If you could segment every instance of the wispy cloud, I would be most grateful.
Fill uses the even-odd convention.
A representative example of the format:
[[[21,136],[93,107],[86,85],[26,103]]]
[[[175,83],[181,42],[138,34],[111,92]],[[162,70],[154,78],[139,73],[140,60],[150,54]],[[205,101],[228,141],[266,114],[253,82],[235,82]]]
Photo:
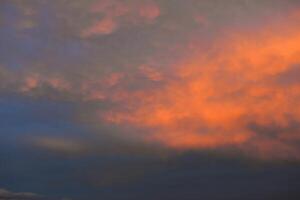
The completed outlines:
[[[5,189],[1,189],[0,187],[0,199],[3,200],[55,200],[52,198],[50,198],[39,195],[34,193],[24,192],[12,192]],[[64,198],[62,199],[59,200],[69,200],[71,199]]]

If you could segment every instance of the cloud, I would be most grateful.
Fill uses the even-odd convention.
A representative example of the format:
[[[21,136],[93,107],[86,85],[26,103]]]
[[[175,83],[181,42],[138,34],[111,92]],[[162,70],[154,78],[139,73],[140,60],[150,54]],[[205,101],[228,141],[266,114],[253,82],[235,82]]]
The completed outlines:
[[[237,6],[221,3],[217,5],[229,6],[224,9],[216,8],[222,15],[204,12],[200,14],[194,11],[183,17],[192,4],[184,8],[177,8],[160,22],[161,27],[149,32],[134,31],[122,33],[121,28],[152,24],[161,14],[161,10],[172,11],[172,3],[164,4],[154,3],[160,1],[104,1],[80,1],[70,4],[75,11],[68,11],[64,3],[54,3],[54,7],[66,12],[59,16],[63,23],[54,20],[59,26],[68,25],[72,34],[55,26],[53,33],[46,33],[45,39],[47,46],[42,58],[19,70],[13,70],[0,66],[1,91],[38,98],[44,98],[56,101],[70,101],[78,105],[78,118],[86,118],[85,122],[94,127],[108,125],[118,127],[118,137],[141,142],[158,144],[164,147],[177,150],[204,149],[216,149],[230,146],[249,154],[265,157],[274,157],[299,159],[298,127],[292,125],[300,121],[300,112],[298,108],[299,86],[297,79],[299,60],[299,16],[285,8],[285,16],[281,15],[257,24],[234,26],[221,20],[231,21],[232,17],[226,10],[235,10]],[[65,152],[76,152],[79,147],[76,141],[63,141],[52,138],[43,138],[38,143],[45,148]],[[78,38],[78,30],[85,38],[112,33],[120,29],[120,36],[92,42]],[[86,55],[77,60],[77,56],[66,56],[67,52],[78,51]],[[269,131],[257,131],[254,127],[260,127],[260,130],[269,130],[274,126],[281,130],[280,134]],[[209,24],[210,28],[203,30],[201,26],[194,27],[195,22],[202,24]],[[76,15],[80,9],[89,11],[81,18]],[[74,47],[74,37],[79,40],[80,48]],[[127,126],[133,129],[123,134],[121,129]],[[77,27],[74,22],[73,17],[80,22]],[[176,27],[170,32],[166,27]],[[182,13],[178,13],[179,9],[187,9]],[[64,41],[72,41],[70,47]],[[51,46],[53,41],[59,44]],[[270,134],[274,137],[265,137]]]
[[[139,69],[141,74],[150,80],[155,81],[159,81],[163,80],[163,76],[162,73],[161,73],[157,70],[155,68],[144,65],[141,65]]]
[[[81,35],[85,38],[88,37],[100,35],[107,35],[112,33],[116,31],[121,27],[125,25],[129,25],[129,26],[133,25],[149,23],[153,22],[156,18],[160,16],[160,9],[157,4],[151,1],[143,1],[143,2],[131,0],[126,2],[117,0],[108,1],[106,0],[101,0],[91,5],[90,12],[95,15],[102,15],[101,19],[96,21],[84,30],[83,30]]]
[[[79,140],[75,140],[74,138],[66,138],[46,137],[35,137],[37,138],[32,138],[30,143],[34,146],[40,149],[47,150],[45,151],[56,153],[63,155],[82,155],[86,153],[90,150],[90,148],[87,143],[84,142]]]
[[[156,19],[156,18],[160,16],[161,13],[160,8],[154,3],[149,1],[147,2],[146,3],[141,5],[138,9],[139,15],[141,18],[145,18],[147,20],[152,21]]]
[[[82,34],[83,37],[88,37],[94,35],[104,35],[113,33],[117,28],[118,25],[117,24],[113,19],[109,18],[105,18],[101,20],[97,22],[97,23],[83,31]]]
[[[290,76],[288,72],[294,69],[300,61],[300,30],[297,25],[300,19],[293,14],[289,14],[282,22],[273,22],[268,25],[252,31],[242,31],[235,29],[228,31],[225,37],[217,39],[210,50],[206,52],[196,49],[175,68],[174,68],[177,78],[168,82],[165,87],[143,92],[133,93],[125,104],[129,108],[124,112],[113,111],[103,116],[109,121],[118,124],[128,124],[153,130],[152,134],[144,135],[145,139],[153,142],[157,142],[175,149],[201,149],[222,148],[228,146],[234,146],[237,150],[266,159],[281,158],[286,159],[299,159],[300,143],[299,128],[291,128],[292,124],[300,122],[299,102],[300,92],[299,84],[295,82],[290,82],[284,85],[278,83],[274,78]],[[267,128],[276,126],[280,133],[271,133],[274,137],[266,137],[265,131],[259,132],[249,128],[252,124]],[[192,43],[197,44],[197,39],[192,39]]]
[[[17,199],[15,200],[20,199],[40,199],[40,196],[36,194],[32,193],[14,193],[4,189],[0,189],[0,198],[3,199]]]
[[[1,189],[0,187],[0,199],[3,200],[53,200],[55,199],[45,197],[43,196],[38,195],[34,193],[22,192],[18,193],[16,192],[12,192],[5,189]],[[68,200],[64,198],[60,200]]]

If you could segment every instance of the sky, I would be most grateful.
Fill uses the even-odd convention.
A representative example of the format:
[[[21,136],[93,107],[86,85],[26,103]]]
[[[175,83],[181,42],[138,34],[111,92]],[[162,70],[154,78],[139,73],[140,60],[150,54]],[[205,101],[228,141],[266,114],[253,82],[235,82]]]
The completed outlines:
[[[0,0],[0,199],[7,200],[210,200],[296,200],[300,198],[300,0],[294,0],[50,0]]]

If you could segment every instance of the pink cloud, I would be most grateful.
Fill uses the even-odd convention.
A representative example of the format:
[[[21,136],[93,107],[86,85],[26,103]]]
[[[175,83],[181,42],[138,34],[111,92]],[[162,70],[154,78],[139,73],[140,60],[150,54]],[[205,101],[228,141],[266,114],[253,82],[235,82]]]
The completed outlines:
[[[152,20],[151,21],[156,19],[156,18],[160,16],[160,9],[156,4],[152,3],[147,3],[149,4],[141,5],[141,7],[139,9],[139,16],[148,20]]]
[[[102,18],[88,27],[84,30],[83,30],[81,35],[84,37],[88,37],[98,35],[107,35],[117,31],[120,27],[124,26],[128,26],[146,23],[153,22],[156,18],[160,16],[160,10],[159,6],[155,3],[151,1],[147,1],[142,3],[137,1],[132,0],[127,2],[126,3],[122,1],[112,0],[113,1],[102,0],[93,5],[90,9],[90,13],[94,15],[101,15]]]
[[[208,20],[205,16],[201,15],[197,15],[194,17],[194,21],[199,25],[204,26],[208,26],[209,25],[209,21]]]
[[[106,18],[97,22],[93,25],[88,28],[82,32],[82,36],[85,37],[87,37],[95,35],[105,35],[113,33],[118,27],[118,25],[116,21],[114,19],[110,18]]]
[[[39,77],[38,79],[37,75],[33,75],[33,76],[26,77],[24,81],[24,83],[21,87],[21,91],[24,92],[26,92],[36,88],[37,86],[38,88],[39,82]]]
[[[148,79],[154,81],[160,81],[164,78],[163,77],[162,73],[152,67],[147,66],[143,65],[139,67],[139,72]]]

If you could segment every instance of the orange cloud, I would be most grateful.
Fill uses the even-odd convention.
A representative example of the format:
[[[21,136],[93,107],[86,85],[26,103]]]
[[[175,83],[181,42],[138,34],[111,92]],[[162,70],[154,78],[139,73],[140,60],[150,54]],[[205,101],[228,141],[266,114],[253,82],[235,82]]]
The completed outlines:
[[[300,129],[293,126],[293,123],[300,124],[300,84],[290,83],[283,84],[279,82],[280,77],[297,67],[300,63],[300,38],[299,17],[289,16],[280,21],[250,32],[235,30],[223,34],[223,38],[215,40],[215,43],[208,52],[195,51],[175,69],[176,79],[168,81],[165,87],[131,93],[131,98],[127,99],[125,105],[126,111],[113,111],[104,115],[105,120],[119,124],[128,124],[152,130],[151,134],[147,133],[143,136],[146,140],[158,143],[176,149],[198,149],[217,148],[229,146],[233,146],[241,151],[265,158],[271,158],[275,157],[300,159],[299,133]],[[277,127],[274,131],[271,127]]]

